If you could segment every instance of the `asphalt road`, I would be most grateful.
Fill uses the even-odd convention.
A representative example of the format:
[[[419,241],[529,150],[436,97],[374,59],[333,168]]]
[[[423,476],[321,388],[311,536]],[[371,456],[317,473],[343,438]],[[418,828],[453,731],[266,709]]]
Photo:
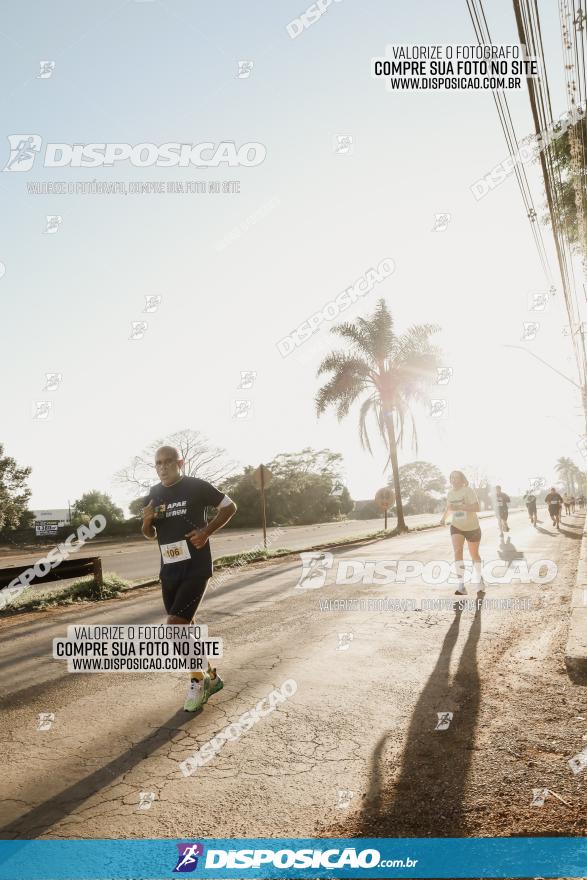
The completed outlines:
[[[91,541],[83,547],[80,555],[97,555],[101,557],[104,572],[113,572],[130,581],[144,581],[158,577],[160,558],[156,543],[140,538],[130,541]],[[267,529],[268,549],[284,547],[295,550],[339,540],[349,537],[360,537],[383,529],[383,518],[374,520],[353,520],[331,523],[323,523],[307,526],[293,526],[283,527],[277,533],[277,527]],[[224,529],[215,534],[210,540],[213,557],[242,553],[255,547],[263,547],[262,529]],[[0,560],[2,566],[20,565],[33,563],[47,552],[49,545],[44,549],[26,553],[1,553]],[[407,525],[414,527],[437,523],[440,518],[440,514],[425,514],[406,517]],[[390,527],[395,521],[390,518]]]
[[[246,567],[205,597],[201,621],[225,641],[220,668],[227,685],[196,716],[182,712],[186,673],[71,674],[51,654],[52,638],[64,636],[67,624],[160,623],[164,618],[158,587],[142,588],[121,599],[90,606],[36,613],[1,622],[0,683],[4,710],[1,717],[3,764],[2,838],[232,837],[329,835],[345,833],[378,836],[449,836],[516,834],[584,834],[585,794],[583,778],[572,773],[565,761],[585,747],[584,689],[569,683],[562,660],[583,517],[571,517],[558,534],[544,521],[536,531],[521,512],[510,517],[512,542],[530,564],[542,558],[555,561],[559,572],[552,583],[487,586],[485,599],[527,598],[531,610],[457,609],[452,585],[425,586],[420,579],[387,585],[333,583],[342,558],[361,563],[395,560],[443,561],[451,557],[448,531],[437,529],[374,542],[360,548],[336,550],[322,589],[297,589],[301,571],[299,559]],[[207,765],[185,778],[179,764],[287,679],[296,682],[296,692],[234,741],[226,742]],[[445,610],[324,610],[325,600],[384,597],[415,600],[444,598],[450,602]],[[498,536],[493,518],[484,523],[483,559],[497,559]],[[568,805],[550,796],[542,807],[531,807],[533,787],[554,790]],[[449,729],[436,732],[438,713],[453,712]],[[37,730],[39,713],[55,714],[48,730]],[[140,792],[147,792],[148,809],[139,808]]]

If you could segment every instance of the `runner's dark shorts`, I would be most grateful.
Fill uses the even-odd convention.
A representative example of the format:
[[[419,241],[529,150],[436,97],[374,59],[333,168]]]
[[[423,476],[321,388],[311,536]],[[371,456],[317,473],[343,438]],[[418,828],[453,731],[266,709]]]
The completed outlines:
[[[499,517],[502,521],[507,522],[509,513],[509,511],[507,507],[503,507],[498,509]]]
[[[195,568],[191,560],[182,561],[162,566],[160,576],[162,587],[162,597],[167,614],[183,618],[187,620],[192,620],[203,597],[211,574],[202,572],[201,567]]]
[[[561,505],[559,504],[549,504],[548,507],[548,511],[551,518],[555,518],[556,517],[560,514],[561,510]]]
[[[472,530],[462,530],[455,526],[451,525],[450,530],[451,535],[454,534],[459,534],[464,536],[466,540],[472,542],[477,543],[481,541],[481,529],[479,528]]]

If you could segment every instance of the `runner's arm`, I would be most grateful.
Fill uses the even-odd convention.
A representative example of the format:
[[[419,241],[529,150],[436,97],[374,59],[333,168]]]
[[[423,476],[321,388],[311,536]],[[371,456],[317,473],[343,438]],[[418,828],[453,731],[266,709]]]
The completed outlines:
[[[224,496],[224,498],[217,507],[217,514],[211,522],[205,526],[204,531],[208,537],[216,531],[223,527],[234,515],[237,511],[237,505],[228,496]]]
[[[216,507],[218,511],[213,520],[204,527],[194,529],[185,535],[196,549],[202,549],[208,541],[209,537],[228,522],[236,512],[237,506],[226,494],[220,501],[209,505]]]
[[[149,502],[147,506],[143,508],[143,521],[141,530],[144,537],[149,540],[154,540],[157,536],[157,532],[153,525],[154,515],[155,511],[153,506],[152,499],[149,499]]]

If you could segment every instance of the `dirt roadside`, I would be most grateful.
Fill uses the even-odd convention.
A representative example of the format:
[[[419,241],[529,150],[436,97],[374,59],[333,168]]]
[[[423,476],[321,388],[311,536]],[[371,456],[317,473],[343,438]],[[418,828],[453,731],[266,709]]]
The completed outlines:
[[[587,687],[570,683],[564,662],[571,590],[574,585],[580,540],[569,541],[559,564],[559,575],[551,590],[536,593],[540,614],[519,614],[511,627],[495,627],[491,637],[480,638],[480,614],[476,614],[461,650],[456,650],[461,620],[458,614],[447,632],[436,667],[422,691],[403,742],[382,736],[370,766],[370,786],[359,812],[323,831],[334,836],[436,837],[453,836],[584,836],[587,831],[587,774],[573,775],[566,761],[587,746]],[[444,732],[436,732],[430,722],[440,708],[454,713],[456,721]],[[534,788],[550,790],[543,806],[531,806]]]

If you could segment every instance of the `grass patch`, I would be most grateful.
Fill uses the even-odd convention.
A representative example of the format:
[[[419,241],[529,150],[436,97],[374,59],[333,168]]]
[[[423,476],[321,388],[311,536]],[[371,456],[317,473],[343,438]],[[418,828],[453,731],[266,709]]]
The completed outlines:
[[[214,569],[221,569],[229,567],[244,565],[251,562],[264,561],[286,555],[289,555],[295,552],[287,548],[277,548],[273,550],[256,549],[249,551],[244,551],[241,553],[221,556],[214,559]]]
[[[96,584],[93,576],[81,578],[62,588],[37,591],[33,594],[29,591],[25,591],[19,598],[7,608],[5,613],[39,610],[44,610],[52,607],[73,604],[80,602],[99,601],[115,598],[131,588],[131,584],[114,573],[108,572],[103,577],[103,585],[100,589]]]

